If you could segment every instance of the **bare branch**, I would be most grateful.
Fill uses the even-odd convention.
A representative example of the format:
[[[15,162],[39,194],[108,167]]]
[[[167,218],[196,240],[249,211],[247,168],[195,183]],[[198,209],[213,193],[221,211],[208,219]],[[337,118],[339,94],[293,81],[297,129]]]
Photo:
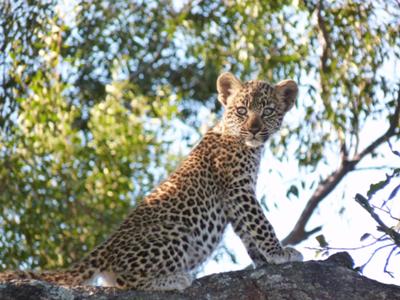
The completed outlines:
[[[390,261],[391,257],[396,249],[399,247],[395,246],[394,246],[391,250],[387,258],[386,257],[386,261],[384,267],[384,272],[391,276],[393,278],[394,278],[393,274],[394,273],[390,271],[389,272],[387,268]]]
[[[388,244],[381,246],[375,249],[371,256],[369,258],[363,265],[359,267],[360,271],[362,272],[366,265],[368,265],[376,254],[381,250],[388,247],[392,246],[394,244]]]
[[[391,212],[389,209],[383,209],[383,207],[387,207],[386,204],[387,200],[386,202],[385,200],[383,205],[382,203],[382,207],[380,207],[373,205],[371,206],[375,209],[377,209],[381,211],[386,213],[387,214],[393,219],[400,222],[400,218],[395,217]]]
[[[340,150],[341,156],[341,161],[349,160],[348,159],[348,151],[347,146],[344,138],[341,142],[341,146]]]
[[[356,168],[353,170],[354,172],[358,171],[375,170],[387,170],[393,167],[387,165],[383,165],[381,166],[376,166],[364,167]]]
[[[324,247],[305,247],[305,248],[310,250],[325,251],[333,250],[334,251],[353,251],[362,249],[367,248],[380,242],[387,241],[391,240],[385,236],[387,235],[385,234],[374,240],[374,241],[367,244],[355,247],[332,247],[328,246]]]
[[[310,232],[306,232],[305,228],[307,223],[318,205],[339,183],[343,178],[346,174],[354,169],[355,164],[347,163],[342,163],[340,167],[323,181],[319,185],[307,203],[299,219],[291,233],[282,241],[283,245],[293,244],[297,244],[306,239],[310,236]]]
[[[400,246],[400,233],[389,227],[385,224],[375,212],[374,210],[369,203],[367,199],[360,194],[356,194],[355,199],[371,216],[378,224],[378,230],[383,232],[387,234],[394,242],[399,248]]]
[[[354,170],[356,165],[366,156],[370,154],[378,148],[382,144],[398,133],[396,131],[399,126],[400,112],[400,89],[399,87],[397,98],[396,108],[390,120],[389,129],[369,145],[362,151],[354,156],[352,160],[342,160],[341,164],[338,169],[329,175],[325,180],[321,181],[313,194],[307,203],[295,226],[291,232],[282,242],[283,245],[293,244],[297,244],[308,238],[311,234],[305,230],[306,226],[314,211],[319,204],[341,181],[348,173]]]
[[[353,161],[359,162],[362,158],[371,153],[379,146],[383,143],[389,140],[389,138],[390,138],[396,134],[396,129],[398,129],[400,122],[399,124],[400,118],[400,87],[399,89],[397,98],[397,102],[394,114],[391,116],[390,120],[390,124],[388,129],[383,135],[378,138],[372,143],[362,151],[353,158]]]
[[[327,61],[330,54],[330,43],[331,43],[329,34],[326,27],[325,22],[322,15],[323,5],[323,1],[319,1],[316,8],[317,8],[317,19],[320,36],[319,40],[322,47],[322,53],[320,59],[321,68],[323,72],[323,73],[327,73],[328,71]]]

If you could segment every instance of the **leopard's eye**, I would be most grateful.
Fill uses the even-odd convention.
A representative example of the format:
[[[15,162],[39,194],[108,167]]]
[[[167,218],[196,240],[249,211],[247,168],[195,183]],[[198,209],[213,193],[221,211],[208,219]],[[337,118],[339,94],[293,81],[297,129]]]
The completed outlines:
[[[241,116],[243,116],[247,114],[247,108],[243,106],[239,106],[241,107],[237,107],[236,110],[237,114]]]
[[[273,114],[274,110],[275,109],[267,107],[265,108],[264,108],[263,112],[263,116],[266,117],[267,117]]]

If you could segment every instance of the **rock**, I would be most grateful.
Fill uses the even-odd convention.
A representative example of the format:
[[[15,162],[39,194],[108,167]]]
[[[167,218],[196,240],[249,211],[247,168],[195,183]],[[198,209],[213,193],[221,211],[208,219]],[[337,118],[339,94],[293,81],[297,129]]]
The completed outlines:
[[[201,278],[195,281],[192,286],[181,292],[176,291],[170,292],[145,292],[129,290],[119,290],[114,288],[92,287],[73,287],[59,286],[35,280],[22,280],[0,284],[0,300],[58,299],[62,300],[111,299],[168,299],[172,300],[189,299],[224,299],[235,300],[246,299],[253,300],[262,299],[275,300],[280,299],[300,300],[313,299],[358,300],[400,299],[400,287],[381,283],[363,276],[352,269],[353,261],[349,253],[338,253],[323,261],[296,262],[279,265],[266,265],[255,270],[246,270],[216,274]]]

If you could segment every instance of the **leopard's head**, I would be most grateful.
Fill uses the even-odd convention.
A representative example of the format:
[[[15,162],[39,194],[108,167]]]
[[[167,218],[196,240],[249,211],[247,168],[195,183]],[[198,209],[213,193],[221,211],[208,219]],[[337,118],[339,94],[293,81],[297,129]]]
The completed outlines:
[[[289,111],[293,105],[297,96],[298,90],[297,84],[292,80],[284,80],[275,85],[271,85],[264,81],[258,80],[254,80],[243,83],[230,73],[226,72],[219,76],[217,82],[218,98],[225,109],[221,125],[223,134],[238,136],[248,147],[258,147],[263,145],[271,134],[277,131],[280,127],[285,113]]]

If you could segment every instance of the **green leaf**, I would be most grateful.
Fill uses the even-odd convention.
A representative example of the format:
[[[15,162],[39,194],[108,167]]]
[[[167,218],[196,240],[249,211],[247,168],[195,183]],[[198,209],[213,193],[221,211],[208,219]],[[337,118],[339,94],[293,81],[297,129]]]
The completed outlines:
[[[383,189],[389,182],[389,180],[387,179],[385,180],[383,180],[377,183],[371,184],[369,189],[367,193],[367,195],[369,199],[377,192]]]
[[[298,186],[292,185],[291,185],[287,192],[286,196],[289,197],[291,196],[289,195],[293,195],[298,198],[299,196],[299,191],[297,187]]]
[[[360,237],[360,241],[363,241],[370,237],[372,235],[369,233],[365,233]]]
[[[394,188],[388,198],[388,201],[391,200],[396,196],[400,189],[400,183],[398,186]]]
[[[324,236],[325,235],[320,234],[322,235],[319,235],[315,237],[318,242],[320,247],[323,248],[328,247],[326,246],[330,246],[329,245]]]

